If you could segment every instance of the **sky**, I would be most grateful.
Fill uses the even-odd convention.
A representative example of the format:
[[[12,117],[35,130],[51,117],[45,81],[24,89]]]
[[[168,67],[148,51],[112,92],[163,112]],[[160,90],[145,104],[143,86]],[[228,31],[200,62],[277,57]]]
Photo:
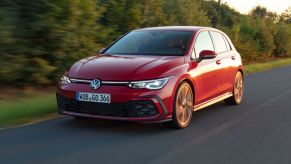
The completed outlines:
[[[242,13],[247,14],[250,10],[256,6],[260,5],[265,7],[269,10],[274,12],[281,13],[285,10],[290,6],[291,8],[291,0],[222,0],[222,2],[226,2],[233,8]]]

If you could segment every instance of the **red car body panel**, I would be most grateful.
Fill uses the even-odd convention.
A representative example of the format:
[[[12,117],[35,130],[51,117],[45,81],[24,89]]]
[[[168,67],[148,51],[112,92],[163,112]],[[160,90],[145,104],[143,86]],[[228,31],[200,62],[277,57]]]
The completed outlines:
[[[92,80],[97,78],[106,81],[135,81],[157,79],[172,76],[164,87],[158,90],[140,89],[134,89],[127,86],[116,86],[102,85],[96,90],[92,89],[89,84],[80,84],[72,83],[68,85],[59,85],[57,90],[58,94],[70,99],[75,99],[77,92],[111,93],[111,102],[126,102],[134,100],[150,100],[155,104],[158,114],[150,117],[136,117],[132,118],[124,117],[115,117],[73,113],[60,110],[61,113],[76,116],[133,121],[152,122],[171,119],[174,107],[174,101],[176,90],[180,83],[184,80],[188,81],[193,88],[194,94],[194,106],[204,103],[233,90],[234,78],[237,71],[243,71],[243,69],[240,55],[235,49],[228,37],[222,32],[212,28],[202,27],[159,27],[157,28],[140,29],[143,30],[171,30],[192,31],[193,35],[188,50],[184,56],[146,56],[124,55],[97,55],[83,59],[73,65],[66,74],[68,77],[72,78]],[[232,46],[232,50],[224,53],[217,54],[217,58],[199,61],[191,59],[191,55],[196,38],[199,32],[207,30],[217,31],[225,35]]]
[[[136,56],[132,55],[124,56],[126,55],[120,56],[111,56],[105,55],[107,56],[96,56],[81,60],[72,66],[69,72],[69,77],[74,78],[89,79],[93,79],[97,77],[102,77],[102,80],[120,81],[143,80],[147,80],[153,77],[161,77],[163,73],[167,72],[167,71],[184,64],[184,57],[168,56]]]

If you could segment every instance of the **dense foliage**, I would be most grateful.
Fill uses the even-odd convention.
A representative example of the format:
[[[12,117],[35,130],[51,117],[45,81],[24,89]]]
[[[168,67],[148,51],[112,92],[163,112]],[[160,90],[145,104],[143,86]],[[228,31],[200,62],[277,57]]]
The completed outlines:
[[[0,0],[0,77],[2,86],[12,85],[16,86],[39,85],[49,85],[55,83],[58,77],[57,75],[61,73],[71,64],[75,61],[86,56],[94,55],[97,50],[108,44],[123,34],[133,29],[152,26],[179,25],[188,25],[211,26],[222,30],[228,34],[243,57],[243,61],[256,61],[272,57],[291,56],[291,10],[290,8],[280,15],[270,12],[265,8],[259,6],[255,8],[247,15],[242,15],[227,5],[216,1],[192,0],[77,0],[31,0],[27,1],[19,0]]]

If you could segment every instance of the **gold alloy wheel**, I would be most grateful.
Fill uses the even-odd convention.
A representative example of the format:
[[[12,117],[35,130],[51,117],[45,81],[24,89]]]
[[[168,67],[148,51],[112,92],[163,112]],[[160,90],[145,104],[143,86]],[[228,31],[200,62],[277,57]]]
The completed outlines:
[[[176,104],[176,118],[181,127],[186,127],[189,123],[191,120],[193,109],[193,93],[191,88],[188,83],[183,83],[179,89],[177,93]]]
[[[238,102],[238,105],[241,101],[242,100],[244,87],[243,78],[242,74],[239,71],[236,75],[235,79],[234,88],[234,97],[237,104]]]

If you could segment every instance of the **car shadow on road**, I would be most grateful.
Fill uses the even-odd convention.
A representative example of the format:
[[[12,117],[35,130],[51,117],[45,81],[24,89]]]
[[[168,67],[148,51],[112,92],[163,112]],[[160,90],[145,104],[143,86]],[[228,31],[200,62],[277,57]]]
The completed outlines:
[[[168,126],[164,123],[138,123],[132,122],[118,121],[95,119],[76,119],[68,116],[64,116],[62,120],[57,126],[74,130],[89,131],[112,133],[144,134],[165,133],[179,131],[181,130],[176,130]],[[229,118],[231,118],[238,113],[238,110],[233,110],[237,107],[233,106],[228,106],[221,102],[204,109],[194,112],[192,120],[188,128],[181,131],[197,130],[205,128],[209,128],[213,127],[218,126],[220,122],[225,122]]]

